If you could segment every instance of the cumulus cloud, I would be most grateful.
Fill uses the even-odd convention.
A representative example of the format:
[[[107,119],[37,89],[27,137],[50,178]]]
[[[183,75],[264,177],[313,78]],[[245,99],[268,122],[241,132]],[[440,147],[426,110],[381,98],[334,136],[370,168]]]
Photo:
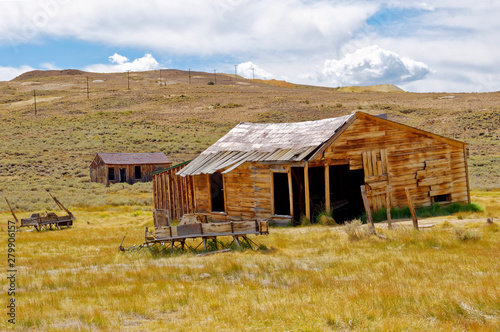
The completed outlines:
[[[106,1],[88,0],[47,0],[38,2],[26,1],[0,2],[0,44],[10,44],[14,46],[35,42],[43,37],[66,38],[123,47],[142,47],[157,51],[164,51],[194,55],[220,54],[224,53],[274,51],[284,54],[290,51],[305,51],[318,50],[324,47],[324,38],[328,38],[331,42],[338,43],[350,38],[352,32],[364,24],[365,20],[377,10],[378,4],[322,0],[317,1],[297,0],[215,0],[157,1],[110,0]]]
[[[273,74],[268,72],[262,68],[250,61],[249,62],[241,63],[237,66],[237,74],[250,79],[256,77],[254,78],[263,79],[269,79],[273,77],[274,76]]]
[[[86,67],[85,70],[90,72],[109,73],[117,72],[136,71],[148,71],[157,69],[159,66],[159,64],[151,54],[146,54],[142,57],[134,60],[132,62],[126,57],[116,53],[109,57],[109,61],[113,64],[97,64],[91,65]]]
[[[353,85],[399,84],[424,79],[430,72],[429,67],[425,64],[400,55],[392,51],[383,49],[375,45],[359,49],[352,53],[346,54],[341,60],[330,59],[325,61],[320,73],[316,77],[317,80],[340,86]]]
[[[26,66],[14,67],[1,67],[0,65],[0,81],[8,81],[26,72],[30,71],[35,70],[34,68],[24,65]]]

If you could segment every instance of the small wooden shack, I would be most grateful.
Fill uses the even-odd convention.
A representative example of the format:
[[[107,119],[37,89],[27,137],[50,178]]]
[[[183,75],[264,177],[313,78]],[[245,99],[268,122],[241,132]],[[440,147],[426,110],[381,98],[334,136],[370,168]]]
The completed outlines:
[[[90,165],[90,178],[91,182],[103,183],[107,186],[112,183],[125,182],[131,184],[138,182],[147,182],[152,180],[152,173],[159,170],[164,169],[172,165],[172,163],[164,153],[97,153]]]
[[[407,206],[405,187],[409,188],[415,205],[429,205],[436,202],[470,202],[466,143],[461,142],[361,112],[329,119],[294,123],[240,123],[191,162],[174,166],[153,176],[155,209],[168,210],[169,217],[176,219],[187,213],[206,213],[214,220],[246,220],[259,219],[299,221],[302,215],[312,219],[322,210],[330,211],[337,221],[348,220],[359,216],[364,210],[360,187],[365,184],[370,204],[374,211],[385,207],[387,186],[391,185],[390,200],[392,206]]]

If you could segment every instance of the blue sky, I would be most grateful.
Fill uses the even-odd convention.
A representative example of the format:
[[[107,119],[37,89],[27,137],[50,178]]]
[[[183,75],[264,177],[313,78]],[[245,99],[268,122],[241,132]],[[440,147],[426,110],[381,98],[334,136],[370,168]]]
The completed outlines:
[[[393,0],[224,0],[147,1],[141,2],[130,0],[0,0],[0,80],[7,81],[26,71],[37,69],[77,69],[96,72],[142,71],[163,68],[233,73],[235,64],[239,74],[249,78],[282,79],[296,83],[329,86],[395,84],[408,91],[423,92],[488,92],[500,90],[500,66],[496,63],[500,56],[500,2],[491,0],[474,1],[454,0],[405,1]]]

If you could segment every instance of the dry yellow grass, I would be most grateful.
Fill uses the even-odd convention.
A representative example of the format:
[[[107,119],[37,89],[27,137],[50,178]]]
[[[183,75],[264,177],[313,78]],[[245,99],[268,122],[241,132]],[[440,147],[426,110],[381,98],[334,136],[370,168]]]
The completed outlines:
[[[234,252],[196,258],[192,253],[153,258],[147,249],[136,252],[118,252],[118,246],[123,236],[127,235],[124,246],[143,243],[144,226],[152,226],[150,207],[113,206],[98,211],[74,210],[78,218],[73,228],[55,231],[17,233],[17,329],[51,331],[99,330],[152,331],[170,330],[179,331],[261,331],[401,330],[492,331],[500,329],[500,289],[497,284],[500,277],[500,222],[487,227],[485,215],[474,215],[480,222],[469,222],[456,216],[443,218],[446,222],[419,232],[400,226],[392,231],[378,229],[387,238],[365,237],[351,242],[341,227],[314,226],[297,228],[272,228],[269,236],[253,237],[259,244],[267,246],[267,250]],[[476,193],[473,200],[481,200],[490,194]],[[0,323],[1,328],[9,328],[5,319]],[[10,217],[2,213],[2,221]],[[0,242],[5,243],[5,231]],[[498,202],[491,207],[499,209]]]
[[[16,233],[17,329],[43,331],[150,331],[225,331],[436,330],[452,331],[473,330],[495,331],[500,329],[499,260],[500,252],[500,199],[498,191],[474,192],[473,200],[486,208],[485,213],[456,215],[433,221],[439,226],[416,233],[410,230],[384,231],[386,239],[361,237],[360,241],[350,241],[341,227],[272,228],[271,235],[255,238],[269,250],[236,252],[198,258],[190,253],[155,259],[146,251],[118,253],[119,242],[126,235],[125,246],[142,243],[145,226],[152,226],[152,184],[102,186],[88,183],[88,165],[96,152],[134,152],[163,151],[175,161],[184,161],[195,156],[240,121],[302,121],[345,115],[358,109],[372,113],[385,112],[394,120],[471,143],[471,182],[474,188],[499,189],[500,124],[499,107],[500,94],[434,94],[341,92],[334,89],[288,85],[282,82],[253,82],[222,75],[217,77],[217,85],[206,85],[212,74],[192,73],[193,84],[187,84],[187,72],[163,71],[164,85],[158,85],[158,72],[131,73],[131,90],[127,90],[126,74],[92,74],[90,78],[90,100],[85,99],[86,74],[74,72],[69,75],[27,75],[21,80],[0,83],[0,192],[8,197],[21,217],[56,208],[46,190],[59,198],[78,218],[73,228],[60,231]],[[0,240],[6,261],[8,208],[2,201],[0,207]],[[39,113],[34,117],[32,103],[33,89],[37,89]],[[485,227],[486,217],[494,217],[497,225]],[[10,328],[4,313],[0,329]],[[3,290],[7,287],[7,278],[2,278]],[[219,105],[239,105],[228,109]]]

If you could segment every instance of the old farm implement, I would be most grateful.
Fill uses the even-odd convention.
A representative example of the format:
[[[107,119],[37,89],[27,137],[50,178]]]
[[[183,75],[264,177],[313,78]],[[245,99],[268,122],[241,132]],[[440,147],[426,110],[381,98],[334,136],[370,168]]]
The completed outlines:
[[[57,198],[48,193],[55,202],[59,208],[67,213],[67,215],[58,216],[56,213],[51,212],[42,214],[40,213],[33,213],[30,217],[21,219],[20,224],[9,202],[6,197],[5,199],[14,218],[18,227],[32,227],[38,231],[42,230],[43,228],[50,229],[54,226],[59,230],[62,226],[68,227],[72,226],[74,219],[75,219],[72,213],[66,208],[63,205]]]
[[[229,248],[234,244],[238,247],[246,246],[253,249],[260,247],[247,236],[252,235],[267,235],[269,232],[269,225],[268,221],[257,220],[247,221],[209,222],[197,215],[196,221],[182,222],[177,226],[159,226],[155,219],[155,227],[153,231],[146,227],[145,232],[145,244],[151,251],[153,246],[157,244],[164,247],[169,248],[171,252],[175,249],[182,249],[199,250],[203,244],[203,250],[208,251],[215,251]],[[119,250],[126,250],[121,245]],[[221,238],[227,241],[219,240],[216,238]]]

